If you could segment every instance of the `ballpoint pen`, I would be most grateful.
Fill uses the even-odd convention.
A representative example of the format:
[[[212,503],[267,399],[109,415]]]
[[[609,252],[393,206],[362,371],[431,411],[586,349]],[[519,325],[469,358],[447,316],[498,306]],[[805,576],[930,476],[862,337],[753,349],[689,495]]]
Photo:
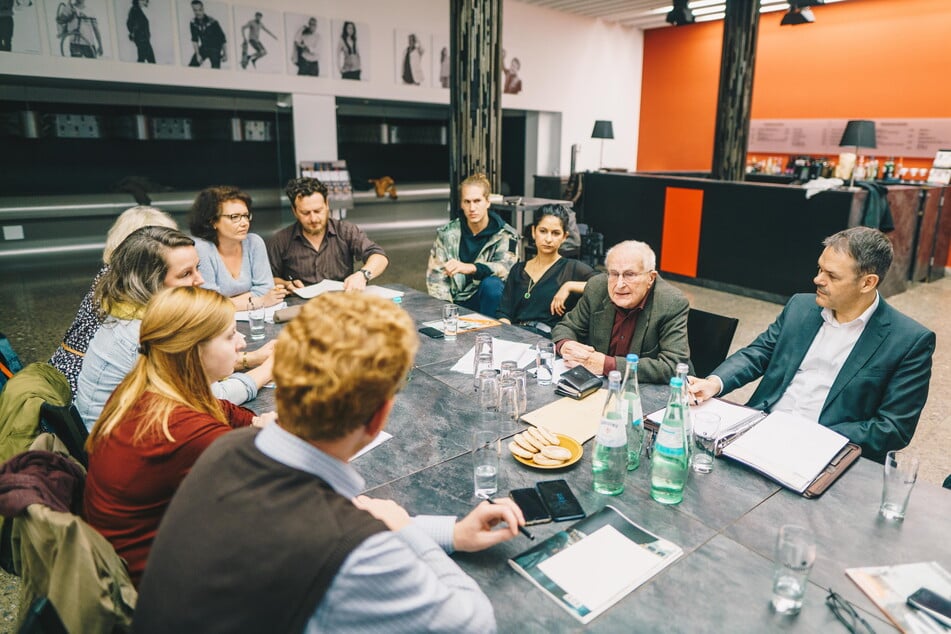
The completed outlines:
[[[518,525],[519,532],[531,540],[536,540],[533,534],[527,530],[524,526]],[[489,504],[495,505],[496,503],[491,497],[487,497],[486,500]]]

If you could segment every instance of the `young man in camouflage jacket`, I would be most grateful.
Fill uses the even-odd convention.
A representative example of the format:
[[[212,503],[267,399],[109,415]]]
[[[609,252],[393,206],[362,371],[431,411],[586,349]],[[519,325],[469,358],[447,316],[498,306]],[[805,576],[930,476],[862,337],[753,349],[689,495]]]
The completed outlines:
[[[484,175],[478,174],[465,179],[460,187],[461,204],[464,215],[439,228],[430,255],[427,273],[427,289],[431,296],[456,303],[494,318],[498,309],[503,288],[510,269],[517,260],[516,251],[519,237],[517,231],[489,209],[490,184]]]

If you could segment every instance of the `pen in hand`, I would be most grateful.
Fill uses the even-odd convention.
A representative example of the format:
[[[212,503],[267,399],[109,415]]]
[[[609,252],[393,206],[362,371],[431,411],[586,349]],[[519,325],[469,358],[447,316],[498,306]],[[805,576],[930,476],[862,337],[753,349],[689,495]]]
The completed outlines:
[[[529,539],[534,541],[535,539],[534,535],[530,532],[522,525],[518,525],[519,532]],[[496,505],[496,502],[490,497],[486,497],[485,500],[490,504]]]

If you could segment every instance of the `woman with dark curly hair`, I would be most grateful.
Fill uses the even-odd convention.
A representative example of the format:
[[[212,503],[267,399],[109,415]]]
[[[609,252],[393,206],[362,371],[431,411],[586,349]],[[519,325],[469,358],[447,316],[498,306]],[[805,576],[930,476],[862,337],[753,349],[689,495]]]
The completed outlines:
[[[195,240],[199,255],[199,270],[204,280],[202,286],[231,298],[237,310],[247,310],[250,305],[256,308],[268,307],[282,302],[287,292],[283,287],[275,287],[264,241],[260,236],[249,232],[252,217],[250,196],[236,187],[228,186],[214,186],[199,192],[191,208],[190,229]]]

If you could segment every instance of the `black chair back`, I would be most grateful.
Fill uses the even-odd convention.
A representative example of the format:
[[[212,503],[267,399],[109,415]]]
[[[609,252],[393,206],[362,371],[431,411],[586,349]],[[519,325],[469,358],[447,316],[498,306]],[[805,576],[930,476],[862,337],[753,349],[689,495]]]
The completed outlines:
[[[726,358],[739,321],[738,319],[691,308],[688,315],[688,342],[690,350],[690,356],[695,375],[699,377],[706,377]]]
[[[84,447],[89,434],[75,406],[71,405],[63,406],[58,406],[43,402],[41,406],[40,419],[40,426],[42,431],[48,431],[58,437],[64,444],[72,457],[88,468],[88,456]]]

